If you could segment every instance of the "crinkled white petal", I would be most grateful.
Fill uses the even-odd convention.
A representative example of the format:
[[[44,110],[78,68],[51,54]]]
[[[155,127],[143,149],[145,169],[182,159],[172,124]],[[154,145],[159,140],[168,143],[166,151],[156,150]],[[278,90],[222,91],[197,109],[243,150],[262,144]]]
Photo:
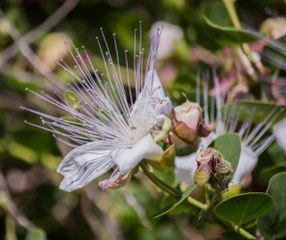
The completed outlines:
[[[133,108],[131,114],[131,118],[135,115],[141,114],[145,112],[152,114],[155,116],[164,115],[168,115],[171,113],[172,109],[172,104],[169,98],[170,97],[166,97],[159,78],[155,70],[151,70],[153,71],[148,71],[148,72],[145,79],[145,84],[142,90],[133,106]]]
[[[241,154],[240,157],[239,162],[234,175],[233,177],[232,184],[239,184],[243,178],[244,177],[250,174],[257,164],[258,158],[254,152],[249,148],[245,146],[242,144]]]
[[[273,133],[276,138],[279,145],[284,149],[286,155],[286,118],[282,119],[278,124],[277,123],[273,129]]]
[[[154,142],[154,141],[149,133],[148,135],[144,137],[132,146],[131,148],[127,149],[121,149],[113,151],[113,156],[115,164],[119,167],[119,170],[121,175],[132,169],[141,161],[145,158],[147,158],[153,160],[158,160],[162,156],[163,152],[162,148]]]
[[[99,144],[95,142],[91,142],[74,149],[66,155],[66,157],[62,161],[57,170],[58,172],[64,176],[64,178],[60,184],[60,188],[66,191],[72,191],[80,188],[90,183],[94,179],[99,177],[111,169],[114,164],[109,150],[101,150],[98,148]]]
[[[190,184],[194,183],[194,174],[197,168],[197,163],[195,159],[195,153],[185,156],[176,156],[175,161],[175,172],[177,177],[181,182],[186,184]]]

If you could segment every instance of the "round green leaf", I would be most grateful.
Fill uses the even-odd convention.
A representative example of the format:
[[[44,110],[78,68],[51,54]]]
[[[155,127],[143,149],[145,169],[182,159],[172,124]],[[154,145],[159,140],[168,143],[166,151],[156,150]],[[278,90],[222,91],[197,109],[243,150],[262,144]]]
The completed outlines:
[[[241,143],[239,135],[234,133],[229,133],[220,136],[213,141],[210,145],[210,147],[212,147],[222,153],[225,159],[226,160],[230,162],[232,167],[233,171],[235,171],[239,161],[241,150]]]
[[[273,206],[271,210],[262,216],[258,220],[258,228],[263,236],[266,238],[276,239],[277,238],[281,238],[286,236],[286,179],[286,171],[275,175],[270,179],[269,186],[267,190],[267,194],[271,196],[273,200]]]
[[[267,212],[272,206],[273,204],[272,198],[268,194],[262,193],[246,193],[244,194],[237,195],[221,202],[214,208],[214,212],[216,216],[225,221],[231,222],[240,225],[249,221],[253,220]]]

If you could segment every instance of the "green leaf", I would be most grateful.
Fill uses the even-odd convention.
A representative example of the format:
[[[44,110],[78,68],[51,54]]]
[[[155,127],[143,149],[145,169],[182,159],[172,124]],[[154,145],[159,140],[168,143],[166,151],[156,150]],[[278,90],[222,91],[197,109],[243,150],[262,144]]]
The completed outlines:
[[[269,182],[272,177],[276,174],[281,172],[285,172],[286,170],[286,165],[282,165],[278,166],[273,166],[265,168],[261,171],[261,176],[263,180],[267,183]]]
[[[286,117],[286,113],[285,108],[286,110],[286,105],[283,105],[277,106],[277,104],[273,102],[273,103],[269,102],[249,101],[239,101],[234,104],[227,104],[223,107],[223,111],[228,111],[235,106],[236,106],[237,110],[238,113],[239,111],[239,118],[242,120],[246,119],[249,115],[251,113],[255,110],[255,113],[253,121],[255,123],[259,123],[262,121],[275,109],[277,114],[279,113],[279,115],[272,124],[274,124]]]
[[[230,27],[225,27],[217,25],[206,17],[204,17],[205,22],[209,29],[209,33],[213,34],[213,39],[218,42],[222,44],[227,44],[234,43],[239,44],[256,41],[264,37],[264,36],[258,33],[252,31]]]
[[[44,240],[46,239],[46,235],[44,231],[39,228],[33,228],[29,230],[25,238],[25,240]]]
[[[265,238],[269,238],[273,239],[285,237],[286,235],[286,183],[286,172],[285,172],[274,175],[269,182],[269,186],[266,192],[272,197],[273,201],[273,206],[271,210],[262,216],[258,220],[258,228],[261,233]]]
[[[157,218],[162,216],[166,214],[177,207],[180,204],[188,197],[195,188],[196,186],[196,184],[191,184],[193,185],[188,186],[188,188],[183,192],[181,197],[176,201],[165,207],[156,213],[153,217],[153,218]]]
[[[81,101],[80,100],[77,95],[73,91],[69,90],[68,89],[65,93],[65,94],[64,98],[66,103],[71,106],[76,110],[78,111],[80,108]]]
[[[209,146],[214,148],[223,154],[224,158],[231,163],[234,173],[236,169],[239,161],[241,150],[241,143],[239,135],[235,133],[229,133],[220,136],[213,141]]]
[[[272,198],[268,194],[255,192],[254,193],[246,193],[234,196],[223,201],[216,205],[214,212],[217,217],[225,221],[240,225],[247,222],[255,219],[270,210],[273,204]]]

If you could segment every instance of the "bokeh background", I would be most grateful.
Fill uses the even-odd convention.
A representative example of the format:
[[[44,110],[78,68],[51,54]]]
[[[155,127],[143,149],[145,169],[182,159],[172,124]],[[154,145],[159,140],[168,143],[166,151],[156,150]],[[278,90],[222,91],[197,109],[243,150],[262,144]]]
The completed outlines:
[[[179,97],[182,91],[187,92],[195,87],[196,73],[216,68],[219,74],[231,78],[235,57],[223,42],[217,42],[215,36],[210,33],[203,16],[207,17],[219,25],[230,26],[231,22],[222,1],[210,0],[96,0],[56,0],[52,1],[42,0],[0,0],[0,239],[12,240],[17,239],[40,239],[44,232],[48,239],[88,240],[93,239],[157,239],[217,239],[221,230],[219,225],[204,225],[200,227],[200,233],[194,230],[194,221],[199,222],[186,212],[175,215],[165,216],[159,219],[151,219],[152,214],[159,209],[162,196],[145,178],[139,175],[124,189],[101,191],[95,182],[83,189],[70,193],[59,190],[61,176],[56,173],[56,169],[62,158],[70,149],[55,140],[50,133],[26,125],[24,121],[38,122],[37,117],[21,110],[19,106],[26,106],[56,115],[62,114],[58,110],[26,91],[26,87],[38,92],[44,89],[48,92],[58,91],[63,94],[64,85],[71,80],[56,63],[59,59],[64,58],[67,62],[71,62],[65,42],[71,39],[79,47],[84,45],[98,68],[102,68],[102,63],[95,39],[100,33],[101,26],[109,42],[112,42],[112,33],[116,31],[120,52],[129,49],[132,55],[133,41],[133,30],[139,26],[139,21],[143,21],[143,45],[148,48],[150,40],[150,32],[158,26],[165,25],[157,65],[160,77],[168,94],[175,99]],[[238,0],[235,5],[243,27],[259,30],[266,19],[285,15],[286,9],[285,2],[278,0]],[[249,95],[249,91],[242,91],[243,96],[277,101],[281,94],[277,98],[271,94],[271,87],[265,79],[265,96],[255,91]],[[275,144],[275,154],[282,151]],[[41,228],[43,232],[31,230],[35,227]]]

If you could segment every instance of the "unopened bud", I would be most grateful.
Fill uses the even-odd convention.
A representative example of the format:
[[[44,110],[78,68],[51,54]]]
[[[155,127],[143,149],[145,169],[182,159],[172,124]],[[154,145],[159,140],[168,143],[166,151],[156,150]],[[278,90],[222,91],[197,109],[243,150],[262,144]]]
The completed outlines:
[[[200,149],[197,150],[196,155],[196,161],[199,163],[203,163],[207,161],[208,162],[212,160],[213,161],[219,161],[224,160],[222,154],[213,148],[207,148],[206,150]]]
[[[199,136],[203,137],[207,137],[213,130],[214,129],[214,125],[212,124],[206,124],[202,122],[201,122],[199,126]]]
[[[199,123],[201,120],[201,115],[202,111],[198,103],[194,103],[187,100],[183,103],[183,104],[174,108],[175,116],[176,120],[180,122],[184,122],[187,126],[189,128],[193,130],[197,130]]]
[[[210,180],[212,169],[210,162],[206,162],[201,164],[200,164],[196,170],[195,173],[194,178],[195,176],[195,181],[198,185],[202,185],[206,183]]]
[[[221,162],[216,162],[214,168],[215,172],[219,174],[226,175],[232,172],[232,168],[230,162],[226,161],[219,161]]]
[[[239,194],[241,190],[241,188],[239,184],[231,186],[229,188],[222,191],[221,194],[223,200],[224,200]]]
[[[197,149],[199,145],[200,141],[200,136],[208,136],[211,131],[213,130],[213,126],[210,124],[204,124],[202,120],[202,110],[198,103],[194,103],[186,100],[183,104],[174,108],[172,119],[175,125],[172,131],[177,136],[188,144],[192,145],[193,148]]]

